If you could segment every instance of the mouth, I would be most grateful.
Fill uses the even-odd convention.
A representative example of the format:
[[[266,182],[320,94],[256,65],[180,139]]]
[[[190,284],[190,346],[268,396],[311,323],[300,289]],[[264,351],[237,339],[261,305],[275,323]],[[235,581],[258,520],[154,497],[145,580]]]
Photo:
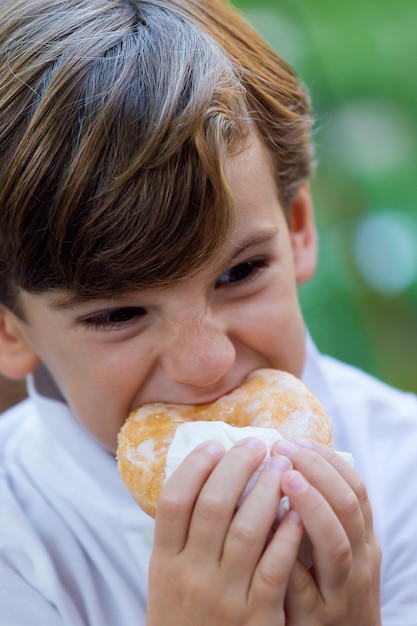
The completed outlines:
[[[154,394],[148,399],[139,403],[132,407],[131,411],[135,411],[145,406],[155,405],[160,404],[165,406],[192,407],[201,408],[214,403],[224,397],[229,395],[235,391],[241,386],[256,372],[267,369],[271,369],[264,365],[260,365],[248,371],[241,373],[235,373],[232,379],[221,381],[218,385],[214,384],[209,387],[203,388],[190,387],[186,385],[175,385],[174,389],[166,390],[165,394]]]
[[[232,393],[241,386],[252,372],[247,373],[237,381],[222,388],[219,388],[199,393],[194,389],[192,393],[185,391],[178,400],[172,396],[168,399],[157,399],[144,402],[133,408],[132,410],[136,410],[144,406],[162,404],[166,406],[172,406],[203,407],[214,403],[220,399]]]
[[[206,405],[212,404],[221,398],[232,393],[236,389],[240,386],[241,383],[237,385],[224,390],[218,391],[214,394],[207,395],[195,397],[190,399],[186,401],[160,400],[153,402],[148,402],[140,406],[144,406],[147,404],[163,404],[169,406],[191,406],[202,407]]]

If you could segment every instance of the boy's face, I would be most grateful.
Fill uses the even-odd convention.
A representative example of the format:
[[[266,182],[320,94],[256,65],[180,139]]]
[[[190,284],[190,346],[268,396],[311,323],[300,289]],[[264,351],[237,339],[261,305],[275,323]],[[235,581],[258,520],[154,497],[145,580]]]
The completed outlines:
[[[300,377],[304,356],[304,327],[296,292],[296,284],[308,279],[314,270],[316,253],[314,224],[307,186],[303,186],[293,204],[289,228],[278,199],[268,152],[256,140],[231,162],[232,185],[237,201],[238,215],[237,226],[223,254],[203,271],[183,284],[171,287],[130,293],[121,297],[65,306],[65,292],[30,295],[22,291],[21,298],[27,321],[18,322],[28,349],[42,361],[53,377],[70,407],[89,431],[111,452],[115,452],[117,434],[129,412],[143,403],[158,401],[193,404],[209,402],[234,389],[253,370],[263,367],[284,369]]]

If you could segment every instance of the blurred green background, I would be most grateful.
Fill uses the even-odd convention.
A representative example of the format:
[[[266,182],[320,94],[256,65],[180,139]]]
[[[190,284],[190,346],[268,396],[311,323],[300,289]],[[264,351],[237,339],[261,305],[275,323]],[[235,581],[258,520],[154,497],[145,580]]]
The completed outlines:
[[[315,278],[299,290],[308,326],[321,350],[355,365],[400,388],[417,391],[417,68],[417,0],[351,0],[347,3],[328,0],[233,0],[255,27],[284,58],[294,66],[311,93],[316,119],[314,139],[317,147],[318,170],[312,182],[320,240],[319,267]],[[0,380],[0,410],[15,401],[25,392],[22,383],[4,384]]]
[[[308,284],[300,288],[300,296],[309,328],[321,350],[359,367],[400,388],[417,391],[417,69],[417,0],[351,0],[347,3],[322,0],[233,0],[235,4],[277,52],[295,68],[311,94],[316,121],[314,135],[318,165],[312,184],[320,241],[320,257],[316,277]]]

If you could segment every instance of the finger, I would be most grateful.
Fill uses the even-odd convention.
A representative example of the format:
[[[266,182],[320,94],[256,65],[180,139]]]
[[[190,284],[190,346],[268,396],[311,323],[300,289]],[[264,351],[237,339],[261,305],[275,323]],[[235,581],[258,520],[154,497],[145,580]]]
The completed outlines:
[[[324,595],[341,586],[346,580],[351,567],[353,558],[350,542],[346,532],[335,512],[322,494],[313,486],[307,480],[298,470],[291,470],[282,475],[282,490],[289,498],[294,509],[299,513],[312,545],[312,552],[316,578],[319,587]]]
[[[229,450],[221,461],[214,469],[206,481],[199,494],[195,505],[188,535],[188,548],[201,557],[220,560],[222,555],[224,542],[241,496],[252,475],[261,463],[266,453],[266,448],[261,440],[254,438],[247,438],[236,443],[234,447]]]
[[[373,537],[373,518],[371,505],[368,496],[366,486],[361,478],[352,466],[348,463],[335,451],[315,441],[307,439],[297,439],[294,443],[304,448],[311,449],[329,462],[339,473],[347,483],[355,494],[357,498],[361,508],[365,522],[367,532],[372,533]]]
[[[270,602],[276,603],[277,608],[282,605],[294,567],[297,565],[297,554],[303,534],[303,527],[300,516],[294,509],[290,509],[281,522],[264,552],[255,571],[251,587],[250,594],[257,599],[260,605]]]
[[[260,474],[253,488],[234,517],[225,541],[222,559],[222,565],[225,570],[229,569],[232,576],[246,578],[248,571],[251,575],[265,547],[278,512],[282,495],[280,486],[283,473],[291,468],[291,463],[286,457],[278,456],[270,459]]]
[[[191,515],[199,493],[211,472],[224,454],[223,446],[215,442],[206,442],[191,452],[172,475],[164,486],[158,499],[155,524],[155,547],[164,550],[169,554],[177,554],[183,549],[187,539]]]
[[[289,579],[285,601],[285,611],[289,622],[295,626],[303,626],[311,622],[317,606],[321,604],[322,598],[312,575],[310,571],[298,560],[292,570]]]
[[[328,450],[325,457],[311,447],[299,447],[292,442],[280,441],[274,448],[274,453],[278,451],[289,456],[295,468],[299,470],[309,482],[313,486],[319,491],[328,502],[341,522],[348,536],[353,550],[361,549],[367,537],[367,530],[372,531],[372,515],[366,494],[366,490],[360,478],[354,470],[333,451]]]

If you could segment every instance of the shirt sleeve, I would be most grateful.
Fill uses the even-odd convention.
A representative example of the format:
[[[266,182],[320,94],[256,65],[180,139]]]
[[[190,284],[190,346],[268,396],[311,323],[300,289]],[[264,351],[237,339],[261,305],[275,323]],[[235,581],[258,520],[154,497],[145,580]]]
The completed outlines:
[[[385,465],[380,467],[379,479],[382,485],[381,493],[382,505],[380,509],[376,509],[375,514],[384,519],[386,525],[378,524],[382,531],[381,541],[382,547],[382,614],[384,626],[414,626],[417,622],[417,534],[416,530],[417,514],[417,399],[409,397],[409,407],[404,416],[398,416],[397,427],[389,432],[391,444],[386,454]]]

